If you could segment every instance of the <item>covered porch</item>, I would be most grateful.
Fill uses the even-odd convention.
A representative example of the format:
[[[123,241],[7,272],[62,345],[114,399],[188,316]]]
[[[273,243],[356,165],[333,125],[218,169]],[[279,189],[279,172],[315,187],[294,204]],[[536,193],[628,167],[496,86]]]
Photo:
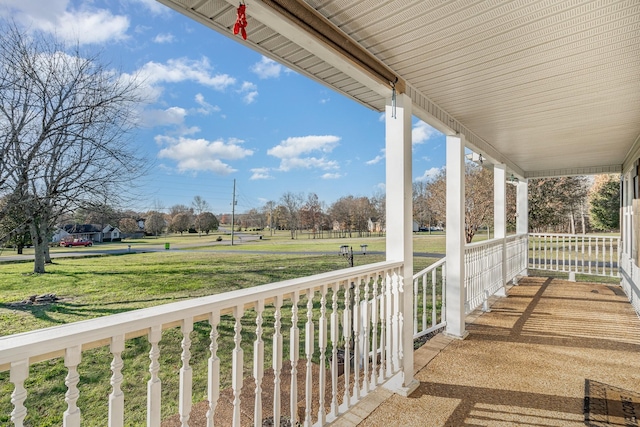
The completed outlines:
[[[207,391],[203,425],[214,426],[222,389],[231,390],[230,425],[262,425],[263,417],[299,419],[305,425],[349,424],[379,425],[389,421],[390,407],[405,408],[394,420],[433,420],[433,425],[461,425],[482,420],[508,425],[514,413],[556,426],[580,421],[578,409],[585,379],[638,393],[630,379],[639,372],[637,361],[620,366],[611,363],[624,356],[637,354],[640,300],[635,201],[640,195],[638,175],[640,154],[640,6],[636,1],[447,2],[262,0],[247,4],[248,38],[241,43],[385,115],[386,131],[386,261],[378,263],[11,336],[0,338],[0,370],[10,370],[12,425],[24,426],[30,404],[27,384],[30,370],[43,361],[64,359],[64,426],[81,426],[82,362],[93,349],[108,349],[112,391],[104,403],[109,426],[129,425],[132,411],[142,412],[148,426],[158,426],[171,415],[161,412],[167,377],[160,374],[166,344],[180,349],[180,359],[172,375],[179,404],[178,425],[190,425],[195,389]],[[527,182],[532,178],[598,173],[622,173],[622,241],[616,240],[616,275],[621,277],[621,288],[525,279],[529,268],[539,268],[541,257],[528,228]],[[412,157],[411,124],[414,116],[446,134],[447,176],[446,259],[414,275],[412,259]],[[494,240],[468,246],[464,238],[465,210],[464,168],[467,151],[472,151],[494,170]],[[238,2],[229,0],[160,0],[164,4],[231,38]],[[129,408],[122,386],[128,371],[122,355],[131,339],[148,345],[149,368],[135,373],[147,396],[147,408]],[[579,370],[577,364],[566,371],[568,384],[523,371],[519,381],[500,376],[508,371],[549,362],[558,354],[587,364],[598,359],[602,370]],[[441,354],[421,368],[425,350],[413,351],[414,338],[443,328],[445,334],[434,340]],[[599,267],[609,261],[582,254],[542,263],[546,267]],[[507,234],[506,195],[508,181],[517,186],[517,224],[515,233]],[[549,244],[549,253],[577,254],[576,236]],[[194,337],[210,351],[207,360],[191,360]],[[492,299],[499,298],[491,313],[475,318],[478,308],[488,310]],[[270,399],[263,399],[264,378],[272,379]],[[361,405],[385,397],[365,412]],[[166,339],[167,330],[179,338],[179,344]],[[547,363],[547,368],[556,374],[561,366]],[[443,404],[439,419],[431,411]],[[585,331],[583,320],[596,323]],[[537,364],[523,358],[537,356]],[[583,375],[581,392],[576,380]]]

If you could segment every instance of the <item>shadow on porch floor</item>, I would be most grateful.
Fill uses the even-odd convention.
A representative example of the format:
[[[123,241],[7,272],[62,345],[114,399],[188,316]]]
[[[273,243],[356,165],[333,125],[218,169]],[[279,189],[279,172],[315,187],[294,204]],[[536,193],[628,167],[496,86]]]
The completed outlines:
[[[468,321],[469,336],[461,342],[440,334],[415,352],[416,377],[420,382],[419,388],[407,398],[382,390],[374,392],[333,425],[340,426],[380,426],[391,425],[414,426],[581,426],[638,425],[640,410],[640,320],[618,286],[590,283],[578,283],[548,278],[523,278],[518,286],[511,287],[508,298],[494,299],[490,313],[473,312]]]

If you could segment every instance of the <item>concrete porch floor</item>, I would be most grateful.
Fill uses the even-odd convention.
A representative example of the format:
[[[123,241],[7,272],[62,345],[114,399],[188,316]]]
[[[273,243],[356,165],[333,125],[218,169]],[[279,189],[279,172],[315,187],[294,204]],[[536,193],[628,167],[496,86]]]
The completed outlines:
[[[511,288],[506,298],[493,299],[490,313],[474,312],[468,319],[469,336],[464,340],[455,340],[440,333],[415,352],[415,376],[420,382],[418,389],[407,398],[382,389],[370,394],[347,414],[334,422],[334,426],[582,426],[637,426],[640,420],[640,320],[619,286],[591,283],[578,283],[548,278],[523,278],[519,285]],[[591,399],[584,405],[587,393]]]

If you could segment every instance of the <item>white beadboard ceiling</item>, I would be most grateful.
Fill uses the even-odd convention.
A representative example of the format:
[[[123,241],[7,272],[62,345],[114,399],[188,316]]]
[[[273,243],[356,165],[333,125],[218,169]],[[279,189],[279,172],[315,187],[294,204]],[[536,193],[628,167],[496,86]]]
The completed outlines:
[[[615,1],[611,0],[456,0],[306,0],[305,4],[331,23],[346,40],[363,48],[403,81],[414,102],[414,114],[446,133],[465,133],[470,147],[487,158],[506,163],[510,170],[526,177],[618,171],[636,143],[640,145],[640,0]],[[274,13],[267,4],[295,5],[303,0],[247,0],[248,38],[246,42],[231,34],[236,17],[237,0],[158,0],[170,7],[298,71],[375,110],[384,110],[386,100],[385,91],[353,70],[352,62],[323,50],[322,41],[307,40],[308,34],[298,33],[287,17]]]

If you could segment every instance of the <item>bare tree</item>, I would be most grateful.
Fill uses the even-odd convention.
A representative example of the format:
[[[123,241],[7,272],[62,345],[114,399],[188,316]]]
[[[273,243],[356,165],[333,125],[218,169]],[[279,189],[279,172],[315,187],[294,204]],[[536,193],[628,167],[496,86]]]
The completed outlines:
[[[198,195],[197,194],[192,202],[192,207],[195,212],[196,215],[199,215],[206,211],[210,210],[210,206],[208,202]]]
[[[140,229],[137,222],[132,218],[123,218],[118,222],[118,227],[122,233],[129,235],[134,234],[140,231]]]
[[[0,148],[3,166],[0,171],[0,196],[10,196],[10,203],[25,212],[35,251],[34,273],[44,273],[46,256],[51,228],[61,214],[79,206],[116,199],[126,194],[134,181],[146,171],[145,164],[125,138],[133,125],[134,109],[141,100],[136,81],[124,79],[101,63],[98,55],[85,56],[77,47],[70,49],[55,40],[39,34],[29,36],[14,25],[0,24]]]
[[[494,204],[493,193],[493,175],[491,170],[475,165],[471,163],[467,163],[465,173],[465,238],[467,243],[470,243],[478,230],[480,226],[489,226],[493,219],[493,208]],[[442,221],[446,220],[446,171],[442,170],[428,185],[427,191],[428,195],[427,202],[430,206],[436,218]]]
[[[302,194],[295,194],[291,192],[286,192],[281,198],[281,205],[285,208],[285,212],[291,234],[291,238],[295,239],[297,229],[299,228],[300,213],[300,209],[303,203],[304,198]]]
[[[149,211],[147,215],[145,222],[145,231],[156,236],[161,233],[162,233],[166,226],[166,222],[165,217],[162,213],[155,211]]]
[[[300,210],[301,227],[312,231],[314,238],[315,238],[317,232],[321,231],[321,226],[323,222],[324,210],[323,203],[319,201],[318,195],[314,193],[310,193],[307,198],[307,200]]]

